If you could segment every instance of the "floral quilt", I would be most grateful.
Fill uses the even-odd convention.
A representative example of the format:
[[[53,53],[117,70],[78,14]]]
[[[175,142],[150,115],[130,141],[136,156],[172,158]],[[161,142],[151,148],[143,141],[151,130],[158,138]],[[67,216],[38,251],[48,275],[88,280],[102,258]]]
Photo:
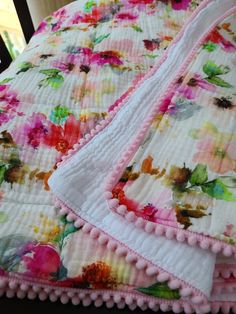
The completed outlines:
[[[80,0],[62,8],[43,20],[26,49],[6,71],[0,75],[0,295],[55,300],[60,299],[62,303],[71,302],[76,305],[82,302],[84,306],[91,304],[123,307],[127,304],[132,310],[136,307],[187,312],[194,311],[204,313],[213,308],[216,312],[222,307],[226,312],[236,307],[236,299],[232,297],[223,302],[220,296],[229,293],[234,287],[235,261],[219,255],[212,269],[213,275],[211,302],[199,303],[198,293],[188,300],[179,286],[157,277],[152,267],[146,268],[140,263],[134,264],[131,257],[118,252],[104,237],[97,238],[95,228],[91,238],[80,219],[77,223],[55,204],[49,181],[58,170],[58,165],[72,153],[76,144],[85,142],[114,114],[125,99],[164,61],[171,46],[179,40],[183,25],[188,25],[199,10],[212,1],[188,0]],[[230,245],[235,245],[236,241],[233,210],[236,199],[234,171],[236,158],[235,133],[235,71],[236,33],[235,12],[214,27],[205,39],[193,62],[178,80],[173,90],[163,102],[139,147],[128,156],[129,161],[123,169],[115,170],[116,181],[110,184],[111,211],[119,220],[129,212],[128,220],[134,221],[138,218],[151,223],[146,231],[151,234],[154,224],[173,227],[188,232],[200,231]],[[212,220],[223,207],[225,215],[218,224],[211,225]],[[190,153],[185,148],[189,140],[195,144]],[[176,140],[180,133],[185,144],[178,146]],[[210,107],[210,111],[205,114],[205,107]],[[198,115],[202,117],[201,121],[194,118]],[[178,153],[178,160],[171,158]],[[229,247],[224,248],[228,256]],[[104,167],[98,163],[95,167]]]

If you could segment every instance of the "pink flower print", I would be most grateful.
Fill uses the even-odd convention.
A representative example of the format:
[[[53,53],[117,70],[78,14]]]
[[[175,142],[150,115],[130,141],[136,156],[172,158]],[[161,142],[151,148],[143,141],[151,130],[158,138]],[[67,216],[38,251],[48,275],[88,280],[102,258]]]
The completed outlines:
[[[56,23],[52,23],[51,25],[51,29],[53,32],[57,32],[62,26],[63,22],[60,20],[59,19]]]
[[[146,220],[158,223],[168,224],[166,225],[177,227],[178,224],[177,221],[174,210],[172,209],[163,209],[158,207],[158,208],[153,205],[149,203],[149,204],[144,207],[141,212],[137,211],[136,210],[136,215],[145,219]]]
[[[156,222],[155,215],[157,213],[158,209],[154,206],[151,204],[146,205],[144,208],[143,208],[140,216],[145,219],[149,221]]]
[[[39,147],[40,144],[43,140],[48,131],[48,127],[47,119],[45,115],[41,113],[33,113],[28,119],[26,123],[22,126],[21,126],[14,130],[13,135],[13,137],[16,143],[22,145],[26,143],[35,149]]]
[[[172,104],[172,99],[175,93],[173,92],[172,92],[164,99],[159,108],[159,112],[161,113],[165,113],[168,112],[168,108],[169,110]]]
[[[76,12],[72,19],[70,23],[68,24],[77,24],[81,22],[83,18],[83,16],[81,12],[78,12],[77,14]]]
[[[101,65],[110,64],[108,65],[115,66],[122,65],[123,63],[120,58],[120,53],[116,51],[101,51],[103,52],[94,53],[91,59],[91,63]]]
[[[33,277],[36,277],[44,279],[49,279],[49,280],[53,278],[53,274],[56,274],[59,268],[60,268],[61,262],[60,257],[58,253],[52,246],[44,244],[29,244],[29,249],[25,248],[28,253],[22,257],[22,262],[24,263],[26,270],[27,268],[26,275]]]
[[[34,34],[35,35],[42,33],[45,31],[48,25],[49,24],[45,21],[42,21],[38,27]]]
[[[9,121],[14,118],[15,115],[23,115],[23,113],[19,112],[17,112],[17,108],[20,104],[17,94],[15,91],[10,91],[10,86],[8,85],[0,85],[0,125],[1,125],[8,122]]]
[[[182,83],[178,89],[176,90],[186,98],[189,99],[193,99],[195,98],[197,94],[198,88],[200,88],[213,92],[216,90],[216,87],[208,82],[204,80],[200,74],[194,74],[192,78],[187,82],[187,84]]]
[[[63,19],[67,17],[67,13],[65,8],[64,7],[60,9],[53,13],[53,17],[60,19]]]
[[[0,102],[4,102],[6,106],[5,107],[6,109],[10,109],[18,106],[19,104],[19,100],[17,98],[17,93],[14,91],[9,91],[9,86],[7,85],[0,85]]]
[[[124,13],[119,13],[115,16],[118,20],[127,21],[134,21],[136,20],[138,16],[133,14],[129,12],[122,12]]]
[[[74,54],[68,54],[64,60],[63,59],[60,61],[53,61],[52,66],[67,74],[71,72],[75,72],[76,68],[76,66],[78,63],[78,56]]]
[[[235,228],[233,224],[228,224],[226,227],[226,228],[223,234],[228,237],[230,237],[236,239],[236,235]]]
[[[230,171],[234,171],[236,166],[236,142],[225,142],[227,143],[220,142],[212,138],[208,138],[198,142],[197,147],[200,150],[194,154],[193,159],[194,162],[208,165],[211,171],[216,173],[223,174]]]
[[[127,9],[136,9],[137,7],[138,11],[142,11],[146,10],[147,5],[153,4],[152,3],[156,0],[127,0],[129,1],[125,0],[120,0],[121,4]]]
[[[6,92],[9,88],[9,85],[0,85],[0,97],[2,97]]]
[[[176,10],[186,10],[188,7],[191,1],[192,0],[171,0],[171,4],[173,9]]]
[[[141,4],[145,5],[150,4],[154,2],[154,0],[129,0],[128,2],[132,4]]]

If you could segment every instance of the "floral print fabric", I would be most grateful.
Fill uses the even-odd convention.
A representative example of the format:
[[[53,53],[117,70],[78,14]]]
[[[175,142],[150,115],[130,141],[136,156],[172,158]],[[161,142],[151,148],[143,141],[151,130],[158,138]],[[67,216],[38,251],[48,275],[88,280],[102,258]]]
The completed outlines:
[[[235,17],[231,16],[218,25],[207,37],[196,56],[184,75],[179,78],[173,90],[161,105],[159,113],[142,143],[112,191],[114,197],[118,199],[120,205],[124,205],[137,216],[152,222],[196,232],[225,241],[230,244],[236,244],[235,231],[236,222],[234,213],[236,198],[236,141],[234,108],[235,104],[235,65],[236,47],[235,38],[236,30]]]
[[[124,258],[119,258],[94,242],[63,218],[59,218],[47,182],[61,157],[102,120],[106,117],[114,102],[152,68],[178,33],[184,23],[201,1],[112,0],[98,1],[83,1],[73,3],[59,10],[42,22],[25,51],[7,71],[0,75],[0,200],[0,267],[1,275],[11,274],[27,280],[36,280],[58,286],[97,289],[118,289],[131,290],[138,289],[142,293],[169,299],[179,299],[178,291],[171,292],[167,285],[156,284],[155,280],[147,276],[144,271],[139,271],[125,262]]]

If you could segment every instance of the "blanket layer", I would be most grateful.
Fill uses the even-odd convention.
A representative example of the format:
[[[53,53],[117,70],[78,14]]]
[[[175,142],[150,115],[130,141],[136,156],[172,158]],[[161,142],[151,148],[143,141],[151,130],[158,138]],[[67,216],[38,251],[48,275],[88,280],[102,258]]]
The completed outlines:
[[[53,203],[48,183],[48,179],[54,170],[57,162],[81,139],[92,130],[93,134],[103,128],[99,123],[115,108],[140,84],[145,73],[150,77],[166,57],[165,50],[176,38],[184,21],[195,14],[200,1],[148,1],[78,1],[56,12],[42,22],[30,44],[24,52],[6,72],[0,75],[0,102],[1,108],[0,119],[1,131],[0,152],[1,156],[0,259],[1,276],[0,285],[0,294],[22,298],[27,297],[31,299],[38,297],[44,301],[48,296],[52,302],[60,299],[63,304],[71,300],[75,305],[81,302],[86,306],[93,301],[97,307],[104,302],[110,307],[115,304],[122,309],[127,303],[132,310],[138,305],[143,309],[147,308],[191,312],[192,310],[205,312],[209,309],[209,305],[200,306],[190,303],[174,280],[170,286],[164,281],[156,278],[156,268],[145,268],[141,262],[136,266],[130,263],[136,259],[136,254],[123,256],[122,249],[117,257],[111,242],[107,243],[107,237],[99,238],[97,243],[95,230],[90,236],[83,232],[81,220],[74,224],[70,216],[58,217],[58,210]],[[228,293],[233,289],[232,277],[234,273],[234,262],[229,260],[230,267],[225,268],[225,260],[221,261],[215,269],[214,290],[212,296],[214,310],[234,308],[234,297]],[[209,279],[214,269],[214,255],[189,249],[189,256],[193,253],[201,265],[201,257],[207,256],[204,268],[209,270]],[[179,260],[184,249],[169,243],[163,237],[167,251],[174,249],[173,254],[179,252]],[[174,263],[163,258],[163,267],[171,268]],[[208,295],[211,288],[211,281],[205,280],[209,287],[205,288]],[[192,277],[193,264],[185,273]],[[180,275],[178,271],[182,266],[177,266],[176,274]],[[222,290],[223,285],[229,288]],[[198,285],[196,290],[199,297]]]
[[[186,267],[177,263],[172,259],[172,265],[168,258],[169,245],[167,240],[164,246],[161,238],[154,239],[151,235],[147,236],[141,231],[137,232],[135,227],[119,219],[116,215],[110,214],[105,209],[106,204],[101,194],[104,189],[103,183],[104,177],[109,172],[119,156],[119,150],[125,150],[125,145],[128,141],[133,142],[132,134],[138,131],[139,121],[143,120],[150,109],[153,96],[156,92],[157,100],[162,94],[162,89],[166,89],[168,85],[161,81],[164,72],[171,82],[171,78],[179,79],[178,61],[180,65],[186,57],[191,61],[197,52],[199,45],[195,48],[194,54],[186,45],[187,38],[191,36],[198,40],[197,36],[204,34],[203,38],[199,38],[200,43],[206,39],[217,25],[216,21],[224,23],[224,17],[233,13],[235,9],[232,9],[234,2],[228,2],[228,8],[219,3],[214,3],[216,16],[212,15],[212,26],[204,33],[204,23],[200,22],[207,10],[205,10],[202,16],[196,18],[196,26],[192,20],[192,27],[187,28],[181,40],[170,50],[168,58],[153,76],[146,80],[132,96],[107,128],[106,128],[68,161],[51,177],[50,183],[55,193],[60,200],[83,218],[107,233],[144,257],[145,261],[138,261],[135,266],[144,268],[150,265],[147,260],[153,264],[162,268],[178,277],[187,282],[208,296],[210,292],[209,277],[199,281],[194,273],[199,265],[196,256],[192,265],[188,258],[193,252],[183,245],[180,246],[173,242],[174,246],[179,252],[175,254],[177,261],[179,259],[176,254],[181,252],[181,247],[185,252],[185,260],[181,263],[186,263],[188,267],[192,268],[192,277],[187,269],[188,279],[184,271]],[[122,168],[123,164],[130,156],[139,144],[146,131],[144,127],[138,135],[138,141],[134,141],[130,149],[128,148],[125,156],[112,176],[113,182]],[[170,280],[169,286],[180,288],[181,284],[171,278],[170,274],[159,274],[156,280]],[[158,110],[152,110],[149,120],[144,124],[146,128],[157,114]],[[122,252],[125,256],[128,250],[117,247],[117,253]],[[171,61],[176,66],[178,75],[172,70]],[[203,251],[195,249],[195,253],[199,253],[199,258],[202,258]],[[189,57],[185,56],[186,50],[191,52]],[[181,295],[185,294],[185,290],[182,286]],[[96,229],[92,229],[91,233],[96,235]],[[114,206],[116,202],[113,199],[110,203]],[[89,226],[85,225],[84,229],[89,231]],[[154,243],[158,246],[156,250],[153,249]],[[194,296],[191,300],[200,300]],[[213,261],[209,255],[207,259]],[[121,233],[124,227],[126,232]],[[92,162],[96,168],[91,167]],[[187,69],[182,66],[183,71]],[[121,133],[125,128],[126,132]],[[209,10],[213,9],[210,5]],[[161,272],[160,268],[156,271]],[[170,238],[174,236],[170,234]],[[165,258],[163,258],[163,250]]]
[[[164,234],[169,238],[175,237],[180,241],[187,240],[190,245],[198,244],[204,249],[210,248],[216,253],[222,250],[224,255],[229,256],[236,253],[235,240],[235,225],[236,179],[235,175],[236,157],[236,142],[234,106],[235,102],[235,66],[236,46],[232,37],[236,30],[235,15],[231,15],[215,27],[207,36],[193,61],[183,75],[179,77],[176,84],[161,104],[158,114],[146,134],[137,151],[131,149],[130,153],[123,157],[126,168],[122,175],[118,174],[119,180],[111,191],[117,202],[116,212],[135,222],[139,226],[145,228],[147,232],[156,232],[157,235]],[[119,161],[111,177],[120,171],[121,161]],[[154,229],[156,224],[164,224],[165,228]],[[176,231],[181,228],[183,232]],[[216,239],[227,243],[222,243]]]

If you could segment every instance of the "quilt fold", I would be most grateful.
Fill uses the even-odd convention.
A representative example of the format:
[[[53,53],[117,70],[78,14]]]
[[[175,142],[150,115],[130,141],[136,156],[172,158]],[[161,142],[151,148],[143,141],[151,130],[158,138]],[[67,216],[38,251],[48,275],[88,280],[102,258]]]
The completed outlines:
[[[193,303],[205,303],[203,296],[210,297],[212,282],[212,272],[204,272],[203,267],[199,261],[204,259],[211,263],[205,267],[213,270],[214,258],[207,250],[203,251],[195,248],[190,252],[191,247],[183,244],[165,240],[161,236],[160,228],[155,229],[152,222],[144,225],[146,233],[139,229],[144,223],[142,218],[136,220],[136,226],[132,222],[136,218],[133,210],[126,205],[129,201],[122,189],[125,181],[129,187],[131,183],[122,179],[119,184],[114,187],[117,179],[140,145],[144,152],[146,148],[142,141],[151,123],[155,120],[157,131],[156,139],[160,139],[159,130],[166,116],[160,116],[163,102],[165,106],[164,115],[168,108],[166,99],[170,98],[169,105],[175,85],[182,83],[182,78],[192,61],[196,59],[196,55],[201,59],[200,49],[209,42],[209,38],[221,23],[226,24],[235,11],[234,1],[211,3],[192,20],[191,24],[187,26],[180,40],[172,45],[165,60],[157,71],[151,77],[147,78],[129,98],[109,124],[94,137],[82,148],[77,153],[73,152],[70,159],[66,158],[55,173],[51,176],[49,183],[62,208],[61,213],[68,214],[69,219],[75,220],[77,225],[83,225],[83,229],[93,237],[105,242],[119,254],[127,256],[139,268],[145,268],[157,276],[157,281],[168,282],[169,287],[173,289],[180,288],[180,293],[184,298],[189,297]],[[203,89],[215,90],[215,85],[231,89],[232,85],[222,86],[218,82],[214,85],[203,81],[200,75],[195,81],[199,82],[199,86]],[[165,235],[170,239],[176,237],[179,242],[185,241],[183,228],[175,235],[172,228],[168,228]],[[109,212],[104,195],[108,198],[109,205],[113,208],[120,205],[117,209],[118,213],[127,217],[127,222],[113,214]],[[210,246],[208,239],[202,236],[201,247],[206,249]],[[231,246],[225,245],[223,253],[228,256],[232,254]],[[178,253],[182,254],[183,249],[185,253],[181,261],[181,266],[175,261],[179,259]],[[229,42],[229,53],[233,56],[235,46]],[[109,200],[112,196],[119,194],[124,196],[121,203],[119,198]],[[145,188],[144,181],[137,189],[137,195],[140,196],[140,189]],[[210,66],[217,68],[215,62],[209,61],[204,67]],[[193,272],[202,273],[204,278],[196,281],[197,274]],[[108,183],[105,179],[116,165]],[[188,254],[195,254],[191,264],[188,258]],[[205,18],[211,12],[211,21],[207,18],[207,25],[204,24]],[[169,260],[167,250],[172,256],[172,264],[167,262]],[[128,170],[131,177],[133,166],[129,164]],[[135,252],[142,258],[129,257]],[[196,238],[191,234],[189,238],[197,244]],[[194,38],[196,42],[194,46],[188,38]],[[165,247],[166,251],[162,252],[158,247]],[[173,152],[170,148],[170,158],[174,157]],[[199,68],[201,63],[197,59],[196,63]],[[228,73],[230,68],[226,65],[227,71],[221,74]],[[134,204],[136,200],[130,200],[130,204]],[[164,164],[167,155],[163,155]],[[194,113],[195,107],[190,115],[190,118]],[[158,249],[154,251],[154,243]],[[215,245],[212,252],[216,252]],[[153,235],[154,230],[158,236]],[[122,242],[126,247],[120,246]],[[183,271],[187,269],[188,275]],[[189,284],[195,288],[190,289]],[[158,186],[157,190],[163,191]],[[206,51],[204,56],[210,53]],[[153,145],[154,151],[157,145]],[[206,168],[200,164],[199,167]],[[77,214],[81,219],[77,219]],[[173,246],[169,250],[169,245]]]
[[[198,313],[236,312],[236,278],[234,213],[236,193],[234,173],[236,169],[235,121],[236,0],[82,0],[73,2],[44,19],[24,51],[0,77],[0,296],[46,300],[54,302],[101,306],[147,310]]]

